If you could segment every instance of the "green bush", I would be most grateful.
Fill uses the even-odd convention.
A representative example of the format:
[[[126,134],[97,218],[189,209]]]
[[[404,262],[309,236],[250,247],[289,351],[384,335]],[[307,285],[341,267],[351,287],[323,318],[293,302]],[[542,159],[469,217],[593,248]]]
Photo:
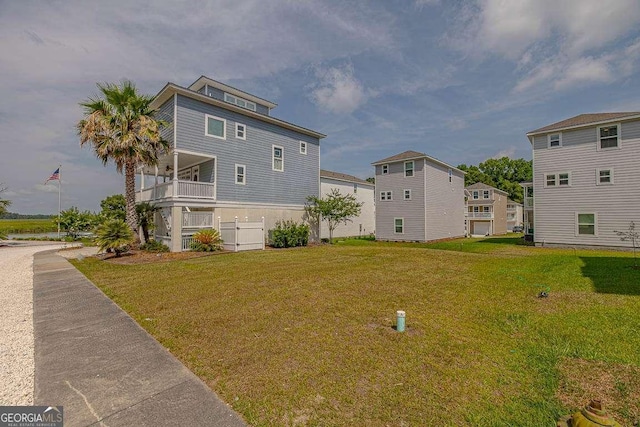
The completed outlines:
[[[101,251],[110,250],[114,252],[118,258],[121,253],[128,251],[131,245],[134,241],[134,237],[133,233],[127,224],[123,221],[119,219],[111,219],[106,221],[97,227],[95,233],[95,241]]]
[[[190,246],[191,249],[195,251],[209,252],[214,251],[221,250],[223,242],[218,231],[214,229],[205,229],[200,231],[193,235],[193,240]]]
[[[270,241],[270,245],[276,248],[283,248],[301,246],[306,246],[308,243],[310,231],[309,226],[305,224],[299,224],[292,220],[288,220],[284,221],[277,221],[274,229],[269,230]]]
[[[159,241],[154,240],[150,240],[140,246],[140,249],[147,252],[159,253],[162,252],[169,252],[169,247],[161,242]]]

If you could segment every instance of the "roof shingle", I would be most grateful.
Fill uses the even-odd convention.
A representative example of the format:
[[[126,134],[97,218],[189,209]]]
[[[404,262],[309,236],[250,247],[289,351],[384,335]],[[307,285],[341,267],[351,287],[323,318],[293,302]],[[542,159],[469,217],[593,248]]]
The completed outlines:
[[[583,126],[617,120],[636,116],[640,116],[640,112],[618,112],[616,113],[595,113],[583,114],[555,123],[543,127],[529,132],[526,135],[531,135],[570,128]]]
[[[325,170],[320,170],[320,176],[326,178],[334,179],[369,185],[373,186],[374,184],[351,175]]]

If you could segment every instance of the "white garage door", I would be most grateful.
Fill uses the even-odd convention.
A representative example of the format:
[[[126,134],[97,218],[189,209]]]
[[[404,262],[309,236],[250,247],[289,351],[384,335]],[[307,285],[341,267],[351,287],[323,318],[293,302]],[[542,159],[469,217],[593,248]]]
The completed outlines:
[[[474,222],[472,234],[477,235],[486,235],[489,233],[490,227],[490,223],[488,222]]]

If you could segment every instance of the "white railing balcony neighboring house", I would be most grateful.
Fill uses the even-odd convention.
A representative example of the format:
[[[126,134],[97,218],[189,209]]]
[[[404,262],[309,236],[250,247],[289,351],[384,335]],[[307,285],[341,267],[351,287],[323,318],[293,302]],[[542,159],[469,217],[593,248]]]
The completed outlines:
[[[473,218],[480,219],[492,219],[493,217],[493,212],[468,212],[468,218],[475,219]]]
[[[136,201],[153,201],[171,198],[180,198],[215,199],[216,191],[216,184],[209,182],[201,182],[178,180],[158,184],[151,187],[136,191]]]
[[[183,212],[182,223],[182,228],[213,228],[214,222],[214,217],[213,212]]]

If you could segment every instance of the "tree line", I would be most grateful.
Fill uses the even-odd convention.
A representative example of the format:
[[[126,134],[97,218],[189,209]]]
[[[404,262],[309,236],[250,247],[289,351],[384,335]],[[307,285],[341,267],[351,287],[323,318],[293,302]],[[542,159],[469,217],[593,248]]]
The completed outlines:
[[[477,166],[473,165],[459,164],[457,168],[466,172],[465,179],[465,187],[480,182],[499,189],[508,193],[511,200],[519,203],[523,203],[523,189],[520,184],[522,182],[532,181],[532,161],[523,159],[511,159],[508,157],[502,157],[498,159],[488,159]]]

